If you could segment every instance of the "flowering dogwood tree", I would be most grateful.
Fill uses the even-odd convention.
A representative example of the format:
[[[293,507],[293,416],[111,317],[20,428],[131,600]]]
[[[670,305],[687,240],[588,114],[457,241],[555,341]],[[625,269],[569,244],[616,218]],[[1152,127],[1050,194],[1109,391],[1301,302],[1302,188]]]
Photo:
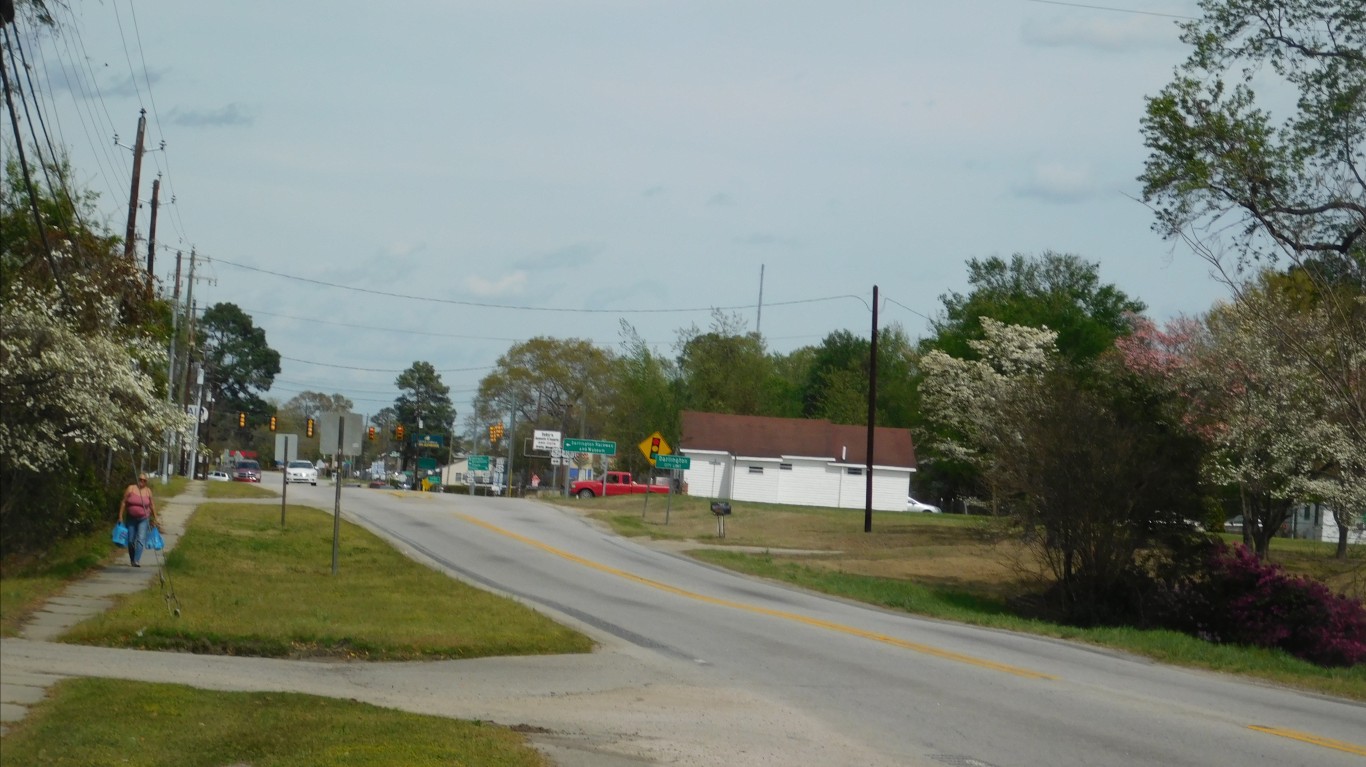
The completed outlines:
[[[165,366],[165,349],[147,337],[118,337],[117,302],[111,298],[83,307],[86,313],[105,313],[104,333],[79,328],[64,316],[57,295],[35,291],[13,296],[0,311],[0,451],[11,470],[45,472],[63,466],[72,447],[93,446],[124,451],[159,449],[166,429],[185,429],[188,417],[156,395],[154,383],[147,371]],[[85,278],[74,274],[68,281],[77,283]]]

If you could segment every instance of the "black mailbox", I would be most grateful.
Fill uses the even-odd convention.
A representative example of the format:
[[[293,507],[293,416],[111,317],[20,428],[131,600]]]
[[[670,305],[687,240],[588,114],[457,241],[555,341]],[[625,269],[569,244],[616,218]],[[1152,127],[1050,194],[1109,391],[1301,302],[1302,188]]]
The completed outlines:
[[[732,512],[730,503],[725,502],[715,502],[711,503],[711,512],[719,517],[724,516],[731,515]]]

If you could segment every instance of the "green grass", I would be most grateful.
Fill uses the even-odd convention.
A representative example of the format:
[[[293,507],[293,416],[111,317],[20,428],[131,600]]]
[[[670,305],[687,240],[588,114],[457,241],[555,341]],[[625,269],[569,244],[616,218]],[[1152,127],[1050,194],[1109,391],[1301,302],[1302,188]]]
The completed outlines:
[[[24,622],[50,598],[61,592],[70,582],[84,577],[111,558],[118,550],[111,545],[110,536],[117,507],[110,510],[108,528],[60,541],[46,552],[13,556],[0,563],[0,636],[15,636]],[[157,499],[170,499],[184,492],[189,482],[185,477],[173,477],[165,486],[158,480],[152,480],[153,491]]]
[[[35,708],[5,736],[0,762],[7,765],[50,765],[54,767],[85,767],[89,765],[128,765],[132,767],[223,767],[234,764],[253,767],[309,767],[344,764],[354,767],[447,767],[451,765],[486,765],[490,767],[546,767],[547,759],[526,744],[523,735],[499,726],[406,713],[356,702],[282,693],[235,693],[202,691],[182,686],[99,679],[71,679],[58,683],[49,699]]]
[[[215,482],[205,482],[205,493],[207,498],[215,500],[243,499],[279,497],[280,493],[277,486],[269,486],[264,483],[230,482]]]
[[[331,574],[332,515],[312,508],[289,506],[287,528],[281,531],[279,510],[271,506],[240,504],[206,504],[191,518],[188,530],[165,563],[182,612],[174,616],[162,588],[155,588],[127,597],[116,608],[75,626],[63,640],[83,643],[157,650],[276,657],[325,657],[397,660],[588,652],[592,640],[516,602],[479,590],[410,560],[367,530],[342,522],[338,575]]]

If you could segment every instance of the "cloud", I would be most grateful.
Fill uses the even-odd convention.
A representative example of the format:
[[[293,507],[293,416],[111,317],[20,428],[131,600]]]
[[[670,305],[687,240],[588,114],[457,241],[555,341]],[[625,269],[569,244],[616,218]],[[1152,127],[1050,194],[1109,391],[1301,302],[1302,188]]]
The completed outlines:
[[[577,243],[543,253],[532,255],[518,260],[513,264],[520,269],[531,271],[580,267],[592,262],[596,256],[603,252],[602,244],[584,243]]]
[[[800,245],[794,238],[782,237],[767,233],[757,232],[734,238],[734,244],[758,247],[775,247],[796,248]]]
[[[249,125],[254,121],[254,117],[243,107],[235,102],[216,109],[206,110],[191,110],[183,111],[179,109],[173,109],[168,118],[168,122],[177,125],[188,127],[209,127],[239,125]]]
[[[1145,16],[1132,16],[1123,18],[1085,18],[1059,17],[1031,20],[1025,23],[1021,30],[1021,40],[1027,45],[1042,47],[1065,47],[1084,48],[1108,52],[1119,52],[1179,46],[1177,19]]]
[[[716,193],[709,198],[706,204],[713,207],[729,207],[735,205],[735,201],[729,194],[723,193]]]
[[[641,194],[642,197],[654,197],[662,195],[665,191],[665,187],[662,185],[655,185],[643,190]]]
[[[1034,167],[1029,178],[1021,184],[1016,185],[1013,192],[1020,197],[1041,199],[1049,202],[1062,203],[1080,202],[1095,196],[1097,188],[1088,169],[1070,166],[1058,163],[1041,163]]]
[[[477,296],[488,298],[520,294],[526,286],[528,278],[527,272],[523,270],[517,270],[495,280],[491,280],[479,275],[470,275],[465,278],[464,285],[468,292]]]

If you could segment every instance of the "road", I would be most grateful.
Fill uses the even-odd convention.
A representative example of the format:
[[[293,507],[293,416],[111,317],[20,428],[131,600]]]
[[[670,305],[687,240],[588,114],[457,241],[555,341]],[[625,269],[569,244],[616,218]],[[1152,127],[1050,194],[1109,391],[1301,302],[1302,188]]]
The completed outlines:
[[[610,717],[613,704],[631,725],[620,750],[660,761],[692,764],[1029,765],[1366,765],[1366,706],[1205,673],[1171,668],[1125,655],[1066,642],[910,617],[750,579],[609,534],[570,510],[531,501],[346,488],[341,499],[345,514],[451,574],[516,597],[599,638],[605,651],[581,662],[611,680],[595,690],[567,690],[558,702],[553,689],[516,714],[529,726],[589,733],[595,725],[622,731],[593,717]],[[668,733],[687,733],[712,755],[651,752],[650,739],[670,740]],[[290,501],[331,507],[332,487],[291,486]],[[571,659],[562,659],[567,688],[584,684]],[[723,759],[713,752],[727,744],[736,752]],[[743,524],[743,510],[730,524]]]

